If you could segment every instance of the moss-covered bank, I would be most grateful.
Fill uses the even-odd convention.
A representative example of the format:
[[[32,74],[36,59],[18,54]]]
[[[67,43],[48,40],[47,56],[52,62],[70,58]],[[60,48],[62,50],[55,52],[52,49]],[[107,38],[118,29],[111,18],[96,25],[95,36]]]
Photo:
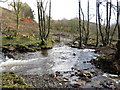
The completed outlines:
[[[16,76],[14,73],[10,72],[3,72],[5,73],[0,73],[0,77],[3,77],[1,78],[2,86],[0,86],[4,89],[5,88],[19,88],[23,89],[28,88],[30,89],[34,87],[31,85],[29,85],[25,83],[23,78],[19,76]]]

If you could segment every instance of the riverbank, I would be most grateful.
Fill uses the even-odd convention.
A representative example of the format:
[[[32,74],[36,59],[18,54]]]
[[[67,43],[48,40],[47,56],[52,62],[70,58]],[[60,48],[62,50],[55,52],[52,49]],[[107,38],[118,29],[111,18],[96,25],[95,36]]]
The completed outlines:
[[[120,60],[116,60],[115,57],[116,50],[117,50],[115,45],[111,45],[111,46],[102,47],[98,47],[96,48],[96,52],[100,52],[101,54],[102,55],[98,56],[97,60],[93,60],[93,64],[97,67],[101,69],[103,71],[108,73],[120,75]]]
[[[25,83],[24,79],[21,77],[16,75],[12,72],[3,72],[5,73],[0,73],[1,81],[0,80],[2,87],[1,85],[2,89],[5,89],[12,88],[10,89],[14,88],[12,89],[22,88],[20,89],[24,88],[22,89],[27,88],[33,88],[33,86],[29,84],[29,85]]]
[[[97,53],[101,55],[97,57],[97,59],[90,60],[92,61],[90,62],[96,66],[96,67],[100,69],[104,72],[107,73],[120,75],[120,60],[116,60],[115,58],[115,54],[117,49],[115,44],[113,44],[106,46],[99,46],[95,47],[97,46],[90,44],[86,45],[83,45],[82,48],[85,49],[83,48],[95,49],[95,53]],[[79,48],[79,43],[76,41],[73,42],[68,44],[69,46],[75,48]]]

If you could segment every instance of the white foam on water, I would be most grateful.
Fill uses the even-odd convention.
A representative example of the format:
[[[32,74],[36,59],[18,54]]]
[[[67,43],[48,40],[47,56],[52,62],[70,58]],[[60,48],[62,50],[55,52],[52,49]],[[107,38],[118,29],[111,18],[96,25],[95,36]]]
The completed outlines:
[[[90,52],[88,51],[93,52],[96,50],[92,49],[83,49],[84,52]]]
[[[103,76],[109,78],[118,84],[120,83],[120,79],[118,77],[120,76],[117,75],[104,73]]]
[[[112,77],[117,78],[119,76],[117,75],[104,73],[103,76],[108,77]]]
[[[19,60],[9,59],[7,57],[5,62],[1,62],[0,65],[0,72],[3,71],[9,70],[8,71],[12,68],[17,66],[21,66],[26,65],[30,63],[32,63],[37,60],[38,60],[38,58],[34,59],[24,60]]]

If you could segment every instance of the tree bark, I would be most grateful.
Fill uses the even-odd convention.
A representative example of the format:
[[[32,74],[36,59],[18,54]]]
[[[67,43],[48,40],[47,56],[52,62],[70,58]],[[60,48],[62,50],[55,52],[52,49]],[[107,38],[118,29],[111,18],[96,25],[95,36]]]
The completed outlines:
[[[88,0],[88,4],[87,11],[87,19],[88,17],[87,24],[87,30],[86,35],[85,44],[87,44],[89,37],[89,20],[90,22],[89,17],[89,0]]]
[[[115,57],[117,60],[120,59],[120,20],[119,22],[120,18],[120,10],[119,5],[120,7],[120,2],[118,2],[118,0],[117,1],[117,19],[118,31],[118,41],[116,47],[117,47],[117,51]]]
[[[96,47],[97,47],[99,43],[98,40],[99,39],[98,32],[98,17],[97,19],[98,15],[98,10],[97,6],[98,8],[98,4],[97,0],[96,1]]]
[[[51,0],[50,0],[49,7],[49,12],[48,25],[48,31],[46,37],[47,39],[48,37],[50,32],[51,20]]]
[[[81,31],[82,33],[81,26],[81,9],[80,11],[81,5],[81,1],[79,0],[79,37],[80,35],[79,41],[80,39],[79,44],[80,49],[82,45],[82,38]]]

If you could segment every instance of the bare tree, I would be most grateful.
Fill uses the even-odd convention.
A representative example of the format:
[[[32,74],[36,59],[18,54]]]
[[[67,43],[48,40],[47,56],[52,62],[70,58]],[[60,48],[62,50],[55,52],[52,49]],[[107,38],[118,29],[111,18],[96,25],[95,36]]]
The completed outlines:
[[[98,1],[96,0],[96,45],[97,47],[99,43],[98,38],[99,40],[98,28],[98,17],[97,19],[98,16],[98,12],[97,14],[98,10],[98,7],[97,9],[98,5]]]
[[[105,2],[107,4],[102,6],[106,7],[106,18],[104,20],[104,25],[101,24],[102,20],[103,22],[103,17],[101,16],[100,5],[102,5],[103,2],[102,1],[98,1],[98,0],[96,2],[96,16],[97,14],[96,18],[97,16],[96,21],[96,25],[97,29],[96,27],[97,33],[96,41],[97,39],[96,44],[97,46],[98,44],[98,30],[99,30],[102,42],[103,45],[105,46],[109,44],[110,44],[110,40],[111,26],[111,20],[112,6],[112,0],[109,1],[107,0]]]
[[[116,23],[114,27],[113,31],[111,31],[110,38],[110,45],[112,43],[114,34],[115,34],[117,27],[117,23]],[[113,7],[113,12],[115,18],[116,16],[116,12],[115,14],[116,11],[114,9],[114,5],[112,5]],[[117,18],[114,20],[117,22]]]
[[[82,35],[81,22],[81,0],[79,0],[79,37],[80,35],[79,41],[80,39],[79,44],[80,49],[82,45]]]
[[[87,13],[87,20],[88,18],[87,23],[87,27],[85,40],[85,44],[87,44],[89,37],[89,21],[90,23],[89,14],[89,7],[90,9],[89,4],[89,0],[88,0]]]
[[[12,1],[14,2],[10,4],[14,9],[16,16],[16,22],[17,24],[16,29],[17,29],[15,33],[15,35],[16,37],[19,31],[20,18],[21,7],[21,3],[22,4],[20,0],[15,1],[15,0]]]
[[[49,5],[49,15],[47,19],[46,14],[47,3],[48,3],[47,1],[45,7],[43,4],[45,3],[41,0],[37,0],[37,4],[38,14],[38,18],[39,28],[39,32],[40,38],[42,41],[43,46],[45,43],[46,45],[46,42],[48,38],[50,31],[50,27],[51,13],[51,0],[50,0]],[[48,22],[47,24],[45,23]],[[48,28],[47,29],[47,27],[48,27]]]
[[[102,27],[101,22],[102,19],[100,13],[100,4],[102,4],[102,2],[98,1],[97,2],[97,7],[96,7],[98,11],[97,12],[97,16],[98,20],[97,18],[98,22],[98,27],[100,34],[102,42],[105,47],[106,43],[104,39],[104,35],[102,31]]]
[[[106,3],[106,25],[105,32],[106,30],[105,39],[106,45],[109,44],[110,40],[110,29],[111,15],[112,5],[112,1],[110,0],[110,2],[107,0]]]

